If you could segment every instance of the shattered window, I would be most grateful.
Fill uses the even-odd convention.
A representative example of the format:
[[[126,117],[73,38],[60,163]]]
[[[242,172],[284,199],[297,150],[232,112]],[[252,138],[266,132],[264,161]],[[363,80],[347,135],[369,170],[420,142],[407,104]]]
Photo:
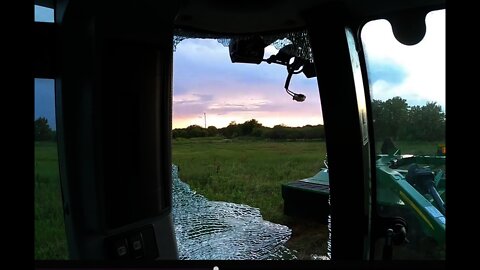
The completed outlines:
[[[289,44],[295,44],[294,48],[297,55],[310,61],[313,62],[313,58],[307,30],[303,31],[260,35],[266,44],[271,44],[278,50]],[[181,41],[191,38],[216,39],[221,44],[226,47],[228,47],[233,39],[241,39],[251,37],[248,35],[232,35],[210,34],[195,32],[176,28],[173,43],[174,50]]]
[[[284,245],[291,235],[291,229],[286,226],[265,221],[262,217],[258,208],[251,207],[247,205],[215,201],[210,201],[202,195],[197,193],[178,177],[178,168],[174,165],[172,169],[173,187],[173,214],[178,250],[180,259],[197,260],[255,260],[278,259],[295,259],[295,255]]]

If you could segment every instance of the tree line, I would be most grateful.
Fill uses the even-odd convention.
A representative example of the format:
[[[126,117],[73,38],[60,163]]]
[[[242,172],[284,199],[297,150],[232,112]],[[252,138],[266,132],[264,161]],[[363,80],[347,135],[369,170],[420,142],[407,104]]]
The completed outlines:
[[[325,139],[324,129],[323,125],[308,125],[301,127],[290,127],[283,125],[277,125],[272,128],[264,126],[255,119],[252,119],[241,124],[237,124],[234,120],[226,127],[218,129],[214,126],[210,126],[206,129],[197,125],[192,125],[185,128],[180,128],[172,130],[172,138],[185,138],[204,137],[221,136],[229,139],[239,137],[252,137],[277,140],[294,139]]]
[[[266,127],[254,119],[238,124],[236,122],[232,122],[226,127],[218,129],[214,126],[210,126],[206,129],[197,125],[192,125],[186,128],[176,129],[172,130],[172,138],[179,138],[210,137],[217,136],[222,136],[226,138],[245,137],[253,137],[275,139],[324,139],[325,137],[323,125],[317,125],[315,126],[309,125],[302,127],[288,127],[284,125],[277,125],[272,128]],[[40,117],[34,121],[34,134],[35,141],[56,141],[56,131],[52,130],[49,125],[47,119],[43,117]]]
[[[441,106],[433,102],[428,102],[423,106],[409,106],[406,100],[397,96],[386,101],[376,100],[372,100],[372,110],[373,116],[375,137],[378,142],[385,138],[389,137],[395,140],[441,140],[445,138],[445,129],[446,115],[442,110]],[[217,128],[213,125],[206,128],[196,125],[192,125],[186,128],[174,129],[172,132],[172,138],[186,138],[203,137],[222,136],[226,138],[247,137],[252,137],[277,140],[292,139],[325,139],[324,125],[308,125],[301,127],[290,127],[283,125],[277,125],[272,128],[264,126],[255,119],[252,119],[241,124],[232,121],[227,127],[221,128]],[[50,128],[47,118],[40,117],[34,121],[34,137],[36,141],[43,141],[56,140],[56,132]]]
[[[445,128],[446,116],[441,107],[435,102],[428,102],[423,106],[409,106],[406,100],[397,96],[385,101],[377,100],[372,100],[372,112],[373,116],[375,137],[377,141],[381,141],[385,138],[389,137],[395,140],[441,140],[445,138]],[[283,125],[277,125],[272,128],[266,127],[254,119],[239,124],[233,121],[226,127],[218,129],[214,126],[210,126],[206,129],[197,125],[192,125],[186,128],[174,129],[172,132],[172,138],[188,138],[201,137],[222,136],[226,138],[244,137],[245,136],[269,139],[325,139],[324,125],[308,125],[301,127],[290,127]]]
[[[445,129],[446,115],[442,110],[441,106],[433,102],[428,102],[423,106],[409,106],[406,100],[397,96],[384,101],[374,99],[372,103],[372,112],[373,116],[375,137],[378,142],[384,138],[389,137],[395,140],[422,140],[424,141],[441,140],[445,138]]]

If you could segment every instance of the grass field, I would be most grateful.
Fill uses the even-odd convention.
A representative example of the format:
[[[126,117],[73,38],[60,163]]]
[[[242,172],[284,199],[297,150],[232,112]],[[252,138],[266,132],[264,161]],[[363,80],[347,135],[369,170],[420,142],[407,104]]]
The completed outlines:
[[[34,187],[34,210],[35,234],[34,239],[35,259],[55,259],[60,260],[68,258],[66,237],[63,218],[62,201],[59,177],[57,147],[55,142],[35,142],[35,161],[34,168],[35,172]]]
[[[288,217],[283,215],[283,201],[281,195],[281,184],[287,182],[312,176],[322,167],[325,154],[325,143],[321,141],[278,142],[258,140],[226,140],[219,138],[197,138],[195,139],[178,139],[172,141],[173,163],[179,166],[181,180],[189,184],[194,190],[212,200],[225,201],[246,204],[260,209],[264,219],[289,226],[294,231],[286,246],[297,251],[299,259],[311,259],[311,254],[324,255],[326,251],[327,226],[308,220]],[[55,143],[37,142],[35,146],[35,259],[67,259],[67,253],[58,170],[58,162]],[[438,142],[398,142],[397,145],[404,153],[431,154],[435,153]]]
[[[442,141],[435,141],[431,142],[419,141],[399,141],[394,143],[397,147],[397,148],[401,150],[401,154],[406,154],[427,155],[435,155],[439,144],[443,144],[446,142]],[[383,142],[378,142],[376,145],[376,150],[377,148],[379,152],[380,151],[382,143]]]
[[[232,141],[220,139],[198,139],[173,140],[172,162],[180,167],[180,178],[206,197],[211,200],[226,201],[247,204],[254,207],[260,208],[264,219],[277,223],[285,220],[282,211],[281,184],[297,179],[306,178],[312,176],[322,168],[326,151],[324,142],[276,142],[237,140]]]

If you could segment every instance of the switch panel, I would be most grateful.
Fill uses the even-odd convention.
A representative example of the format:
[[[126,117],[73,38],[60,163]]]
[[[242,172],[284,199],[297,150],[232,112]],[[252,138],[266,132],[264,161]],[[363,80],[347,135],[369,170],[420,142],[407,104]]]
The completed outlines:
[[[105,246],[107,250],[108,257],[115,260],[123,260],[156,259],[158,256],[158,251],[153,226],[146,226],[139,229],[135,229],[108,237],[105,241]]]

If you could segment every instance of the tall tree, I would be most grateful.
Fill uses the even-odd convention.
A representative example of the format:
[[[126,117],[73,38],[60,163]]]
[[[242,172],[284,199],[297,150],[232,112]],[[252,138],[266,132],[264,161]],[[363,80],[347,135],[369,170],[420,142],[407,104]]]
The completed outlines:
[[[386,136],[391,137],[397,140],[403,135],[405,134],[406,125],[408,120],[408,115],[409,109],[408,104],[405,99],[397,96],[392,98],[385,101],[383,108],[383,112],[382,112],[384,116]]]
[[[421,126],[423,116],[422,115],[422,107],[418,106],[412,106],[409,111],[409,115],[408,122],[406,128],[406,134],[405,139],[412,140],[418,139],[422,139],[425,137],[424,133],[425,133],[423,128]]]
[[[386,115],[384,112],[384,104],[386,103],[381,100],[377,100],[373,99],[372,102],[372,116],[373,116],[375,139],[377,140],[381,140],[385,137],[387,136],[386,126],[387,120]]]
[[[237,137],[239,133],[239,128],[235,121],[231,121],[227,127],[221,129],[222,135],[226,137],[226,138],[230,138]]]
[[[417,131],[416,134],[417,139],[426,140],[436,140],[441,139],[445,137],[445,113],[442,112],[442,107],[435,102],[427,102],[427,104],[419,109],[417,107],[416,109],[420,115],[411,120],[411,124],[416,126]],[[411,118],[414,116],[412,113]]]
[[[262,126],[256,119],[252,119],[248,121],[247,121],[242,124],[239,125],[240,131],[240,135],[243,136],[247,136],[252,135],[254,129],[262,127]]]
[[[43,117],[39,117],[38,119],[34,121],[34,139],[37,141],[43,141],[52,140],[53,134],[53,132],[48,123],[47,119]]]
[[[210,137],[217,136],[218,134],[218,129],[214,126],[208,126],[207,131],[207,135]]]
[[[187,138],[199,137],[203,137],[207,136],[207,130],[204,128],[198,125],[189,125],[185,130],[185,134]]]

